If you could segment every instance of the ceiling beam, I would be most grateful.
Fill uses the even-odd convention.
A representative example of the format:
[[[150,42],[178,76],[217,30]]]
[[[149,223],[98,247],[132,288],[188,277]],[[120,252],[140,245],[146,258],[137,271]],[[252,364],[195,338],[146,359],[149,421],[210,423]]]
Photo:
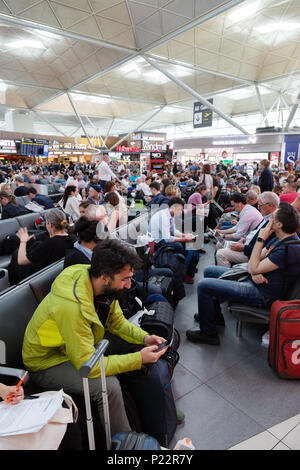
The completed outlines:
[[[68,136],[60,130],[44,116],[41,115],[41,114],[34,110],[31,111],[38,116],[41,119],[45,122],[51,127],[56,130],[59,134],[61,134],[66,137]]]
[[[87,132],[84,124],[81,117],[76,108],[73,100],[70,94],[67,91],[67,95],[69,99],[71,105],[77,118],[79,122],[80,123],[85,135],[88,140],[90,147],[93,147],[92,142],[91,142],[89,134]]]
[[[101,40],[95,39],[72,32],[41,24],[27,20],[0,13],[0,20],[7,23],[13,24],[24,27],[38,30],[47,32],[70,39],[82,41],[93,44],[99,47],[103,47],[114,50],[129,54],[130,54],[136,51],[133,49],[121,46]]]
[[[102,45],[102,41],[96,41],[100,45],[104,47],[109,47],[122,52],[126,52],[128,55],[122,59],[85,79],[77,83],[68,89],[69,92],[91,81],[96,79],[120,66],[137,57],[141,56],[145,53],[163,43],[178,36],[179,35],[194,28],[200,24],[213,18],[218,15],[239,4],[244,2],[246,0],[233,0],[226,4],[217,8],[195,20],[192,21],[183,27],[179,28],[175,31],[163,37],[159,40],[144,48],[138,51],[131,49],[113,45],[106,43]],[[13,20],[20,21],[23,26],[33,27],[31,22],[10,17],[9,15],[0,15],[0,19],[4,16],[4,20],[13,22]],[[51,32],[58,31],[54,34],[59,34],[64,35],[66,32],[54,28],[48,27],[33,23],[37,29],[45,30]],[[77,40],[84,40],[88,41],[88,38],[76,35]],[[40,106],[46,102],[42,103],[34,107]],[[94,42],[95,40],[90,40],[90,42]]]
[[[131,131],[124,137],[123,137],[108,150],[112,151],[115,148],[125,140],[133,133],[134,133],[145,126],[145,125],[153,119],[157,114],[161,112],[161,110],[166,106],[160,106],[159,109],[157,109],[142,123],[138,125],[135,129]]]
[[[227,115],[213,105],[197,92],[176,77],[170,73],[162,67],[156,62],[149,58],[145,55],[144,57],[147,62],[184,90],[195,98],[208,108],[232,125],[232,126],[236,128],[245,135],[249,135],[249,133]]]
[[[296,114],[297,110],[299,106],[300,100],[300,91],[297,96],[296,101],[292,107],[292,108],[288,117],[286,124],[284,128],[284,132],[288,132],[290,126]]]
[[[107,131],[106,136],[104,140],[104,143],[106,147],[106,143],[112,128],[115,122],[115,118],[113,118],[111,122]]]
[[[266,126],[269,126],[267,116],[266,111],[263,100],[262,99],[260,92],[259,87],[257,83],[255,83],[255,89],[256,93],[260,108],[262,116],[263,116]]]

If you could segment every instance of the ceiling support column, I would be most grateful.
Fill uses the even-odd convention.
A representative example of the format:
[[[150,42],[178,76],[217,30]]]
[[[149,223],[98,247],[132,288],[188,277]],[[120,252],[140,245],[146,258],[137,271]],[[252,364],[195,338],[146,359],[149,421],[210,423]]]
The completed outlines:
[[[213,105],[197,92],[176,77],[166,70],[160,65],[156,62],[144,55],[144,59],[151,65],[156,69],[163,74],[172,81],[174,82],[180,87],[199,101],[205,106],[210,109],[242,133],[246,135],[250,135],[246,130],[233,120],[227,115]]]

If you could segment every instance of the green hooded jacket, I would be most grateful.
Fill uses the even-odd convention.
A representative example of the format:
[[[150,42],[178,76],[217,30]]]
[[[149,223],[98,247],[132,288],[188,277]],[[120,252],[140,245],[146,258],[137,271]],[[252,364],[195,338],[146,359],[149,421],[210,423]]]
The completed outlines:
[[[26,329],[23,343],[22,354],[24,364],[29,371],[36,372],[61,364],[70,360],[78,371],[82,364],[89,360],[95,350],[95,345],[104,338],[105,331],[94,308],[94,295],[89,273],[90,265],[75,265],[67,268],[53,282],[50,293],[44,298],[34,313]],[[136,344],[143,344],[144,337],[148,333],[126,320],[117,300],[112,302],[105,327],[113,334],[120,337],[129,343]],[[104,360],[107,376],[140,369],[142,362],[141,352],[129,353],[130,354],[106,356]],[[89,378],[100,378],[100,366],[98,362],[91,372]]]

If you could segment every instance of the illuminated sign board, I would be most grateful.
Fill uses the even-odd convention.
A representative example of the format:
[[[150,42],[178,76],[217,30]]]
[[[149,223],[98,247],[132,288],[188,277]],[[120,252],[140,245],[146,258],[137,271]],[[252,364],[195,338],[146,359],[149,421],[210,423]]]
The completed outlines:
[[[0,153],[12,154],[16,154],[17,153],[15,141],[13,140],[2,140],[1,138],[0,143]]]
[[[139,147],[129,147],[121,146],[117,146],[116,149],[117,152],[132,153],[139,153],[141,152],[141,148]]]

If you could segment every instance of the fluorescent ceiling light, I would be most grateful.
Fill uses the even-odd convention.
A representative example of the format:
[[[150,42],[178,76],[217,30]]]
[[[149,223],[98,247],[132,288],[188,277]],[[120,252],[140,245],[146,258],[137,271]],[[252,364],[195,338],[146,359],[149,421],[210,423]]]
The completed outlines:
[[[164,108],[163,111],[165,111],[171,114],[174,114],[179,112],[183,112],[183,110],[178,108],[170,107],[172,106],[168,106]]]
[[[282,32],[288,32],[293,31],[299,28],[300,28],[300,23],[279,22],[275,23],[271,23],[260,26],[255,26],[253,29],[258,32],[263,34],[281,31]]]
[[[229,92],[225,92],[221,95],[231,98],[229,99],[238,100],[248,98],[253,96],[255,91],[248,87],[249,88],[245,88],[228,91]]]
[[[257,1],[249,5],[244,6],[236,9],[228,15],[228,18],[234,21],[240,21],[245,19],[255,14],[257,11],[259,7],[261,0],[257,0]]]
[[[158,71],[154,70],[153,70],[148,72],[148,71],[144,73],[143,78],[146,82],[147,81],[158,84],[163,84],[169,82],[169,80],[165,75]]]
[[[92,96],[81,94],[75,94],[73,96],[76,101],[82,101],[95,103],[100,104],[105,104],[111,102],[111,99],[109,98],[97,96]]]
[[[42,42],[37,40],[20,40],[18,41],[17,41],[6,44],[7,47],[16,48],[29,48],[46,49]]]
[[[134,71],[138,73],[140,73],[140,68],[138,64],[141,63],[141,60],[137,59],[138,60],[132,60],[120,68],[120,71],[124,73],[129,73]]]

